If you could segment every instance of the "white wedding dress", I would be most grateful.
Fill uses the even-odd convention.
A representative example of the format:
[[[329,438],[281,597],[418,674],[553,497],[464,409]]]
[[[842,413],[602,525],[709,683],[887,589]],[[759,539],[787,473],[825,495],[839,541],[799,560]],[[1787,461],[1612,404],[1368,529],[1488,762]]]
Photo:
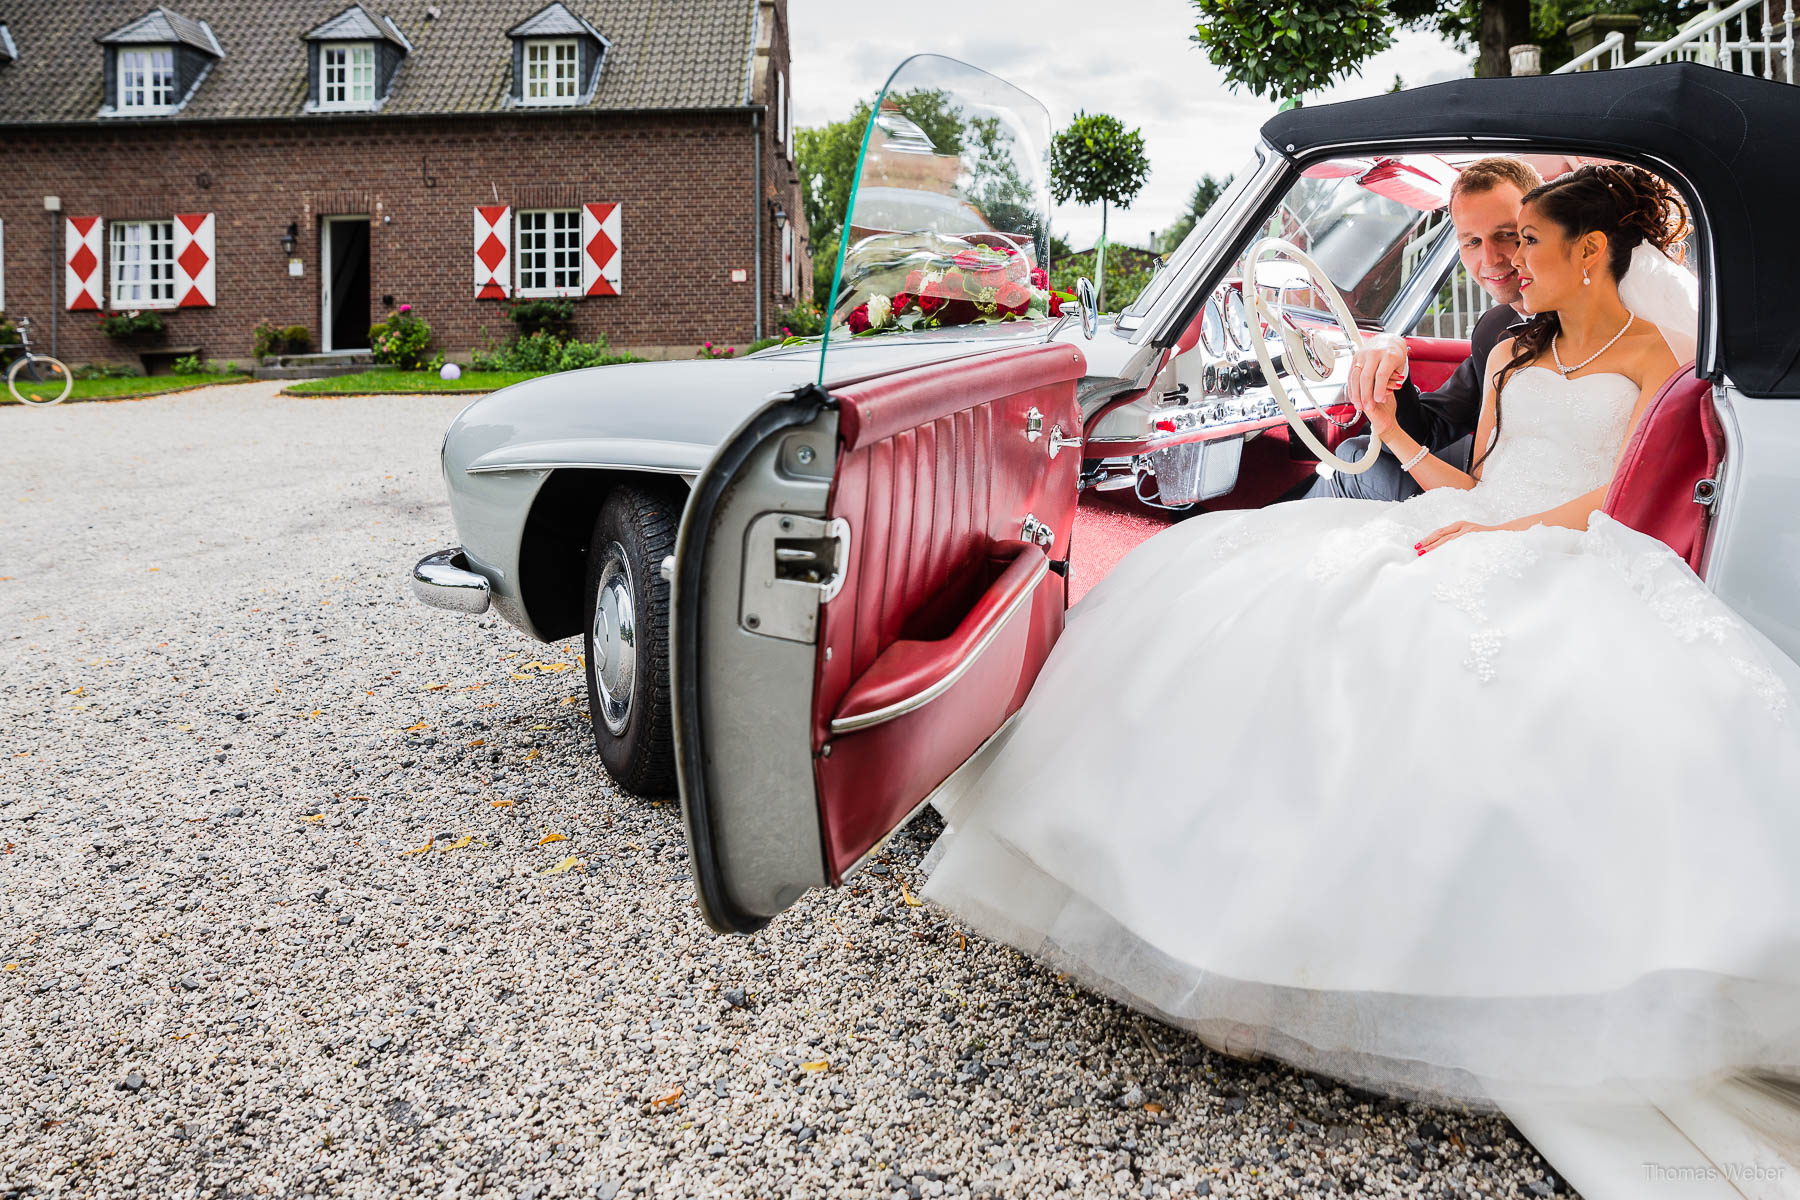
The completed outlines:
[[[1079,603],[1020,715],[933,797],[948,825],[928,859],[927,897],[1086,985],[1233,1052],[1259,1052],[1392,1094],[1493,1106],[1517,1097],[1673,1094],[1746,1065],[1800,1068],[1800,666],[1730,612],[1664,544],[1595,513],[1586,532],[1549,526],[1465,535],[1419,557],[1420,537],[1458,519],[1490,524],[1545,510],[1607,482],[1639,390],[1616,373],[1572,379],[1532,366],[1505,387],[1502,433],[1474,490],[1437,489],[1400,504],[1324,498],[1193,518],[1141,544]]]

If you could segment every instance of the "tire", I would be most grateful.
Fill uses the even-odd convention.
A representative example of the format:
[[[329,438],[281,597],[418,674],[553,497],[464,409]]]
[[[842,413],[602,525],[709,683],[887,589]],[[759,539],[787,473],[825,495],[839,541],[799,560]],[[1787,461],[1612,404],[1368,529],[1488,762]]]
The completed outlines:
[[[72,375],[61,361],[49,356],[26,353],[16,360],[7,371],[7,384],[12,395],[22,403],[47,406],[59,403],[68,396],[72,389]]]
[[[661,577],[661,563],[673,552],[681,511],[679,499],[667,491],[625,484],[612,490],[600,509],[590,537],[583,608],[584,641],[590,718],[599,754],[613,780],[624,790],[643,796],[669,795],[677,790],[672,731],[672,693],[669,668],[670,587]]]

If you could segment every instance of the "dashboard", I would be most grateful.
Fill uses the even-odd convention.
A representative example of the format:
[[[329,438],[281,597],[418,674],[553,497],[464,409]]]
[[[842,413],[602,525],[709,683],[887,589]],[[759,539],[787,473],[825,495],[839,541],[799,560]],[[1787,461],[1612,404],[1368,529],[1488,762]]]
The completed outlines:
[[[1343,397],[1349,362],[1334,322],[1290,307],[1282,310],[1294,323],[1286,340],[1276,332],[1254,328],[1238,284],[1228,281],[1211,296],[1149,389],[1100,413],[1087,434],[1083,485],[1107,490],[1134,486],[1145,504],[1182,507],[1226,493],[1234,487],[1242,443],[1269,428],[1285,426],[1286,418],[1270,390],[1254,351],[1253,337],[1267,337],[1270,356],[1297,410],[1305,417],[1342,424],[1355,414]],[[1285,365],[1291,348],[1309,356],[1308,373],[1324,382],[1305,381]],[[1172,476],[1180,477],[1173,496],[1168,485]]]

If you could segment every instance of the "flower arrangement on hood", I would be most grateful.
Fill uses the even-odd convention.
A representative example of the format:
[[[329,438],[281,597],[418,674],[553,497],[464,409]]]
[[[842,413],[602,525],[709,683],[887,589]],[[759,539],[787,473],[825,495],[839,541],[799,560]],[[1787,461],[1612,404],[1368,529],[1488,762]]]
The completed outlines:
[[[1047,274],[1012,246],[971,245],[950,255],[934,257],[929,263],[910,269],[897,291],[877,291],[847,313],[843,323],[852,335],[878,332],[1001,322],[1014,319],[1028,320],[1061,315],[1061,304],[1075,297],[1051,291]]]

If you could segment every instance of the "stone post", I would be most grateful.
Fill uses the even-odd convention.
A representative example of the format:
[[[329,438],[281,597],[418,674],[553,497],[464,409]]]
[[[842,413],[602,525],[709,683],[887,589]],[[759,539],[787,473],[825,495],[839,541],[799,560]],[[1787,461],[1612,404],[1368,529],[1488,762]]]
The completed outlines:
[[[1589,16],[1568,25],[1567,32],[1571,42],[1572,56],[1577,57],[1594,48],[1612,32],[1623,33],[1624,42],[1621,48],[1626,61],[1636,56],[1636,45],[1643,18],[1630,14],[1610,14],[1602,13]],[[1591,65],[1593,69],[1609,69],[1610,56],[1603,56]]]

